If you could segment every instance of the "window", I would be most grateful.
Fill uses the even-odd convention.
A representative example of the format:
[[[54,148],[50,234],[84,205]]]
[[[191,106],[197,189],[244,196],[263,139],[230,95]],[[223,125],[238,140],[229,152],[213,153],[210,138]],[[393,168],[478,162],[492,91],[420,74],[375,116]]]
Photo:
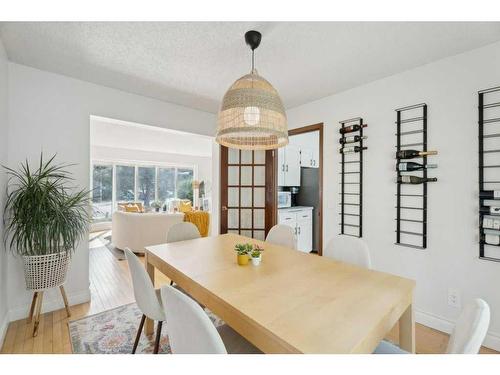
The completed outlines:
[[[115,198],[116,202],[131,201],[135,200],[135,166],[119,166],[114,167],[116,168],[116,196]]]
[[[137,196],[139,201],[142,201],[144,207],[150,207],[151,203],[155,200],[156,180],[156,167],[138,167],[138,175]]]
[[[193,170],[185,168],[178,168],[177,171],[177,181],[176,185],[177,189],[177,198],[182,199],[189,199],[193,204],[193,190],[192,186],[193,176]]]
[[[194,177],[194,169],[187,167],[171,167],[157,166],[106,164],[94,164],[91,181],[93,188],[92,196],[93,208],[93,222],[109,221],[114,210],[119,202],[128,202],[141,201],[145,208],[149,208],[154,200],[165,202],[174,198],[190,200],[194,205],[192,184]]]
[[[92,218],[94,222],[109,221],[112,211],[113,178],[113,169],[112,165],[95,165],[93,169],[92,180]]]
[[[176,174],[176,168],[158,168],[158,198],[161,202],[171,198],[175,198],[176,194],[175,184],[176,184],[175,176]]]

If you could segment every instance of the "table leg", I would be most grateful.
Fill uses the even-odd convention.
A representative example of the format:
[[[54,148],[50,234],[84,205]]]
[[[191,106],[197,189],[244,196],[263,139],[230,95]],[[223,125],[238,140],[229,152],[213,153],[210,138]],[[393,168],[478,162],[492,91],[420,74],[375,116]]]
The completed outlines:
[[[415,321],[413,309],[413,305],[410,304],[399,320],[399,342],[400,348],[411,353],[415,353]]]
[[[154,266],[151,265],[148,260],[148,254],[146,251],[145,258],[145,264],[147,272],[154,286],[155,282],[155,271]],[[148,318],[147,317],[145,324],[145,334],[148,335],[153,334],[154,330],[154,321]]]

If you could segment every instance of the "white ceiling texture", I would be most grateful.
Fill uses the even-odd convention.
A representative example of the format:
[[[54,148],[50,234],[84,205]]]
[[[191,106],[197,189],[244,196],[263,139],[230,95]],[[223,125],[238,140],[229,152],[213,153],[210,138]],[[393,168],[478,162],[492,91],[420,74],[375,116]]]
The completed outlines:
[[[244,42],[244,33],[252,28],[264,34],[261,45],[256,52],[256,66],[259,72],[278,89],[287,108],[296,106],[449,56],[486,45],[500,40],[500,23],[432,22],[274,22],[267,23],[221,22],[98,22],[69,23],[63,22],[0,22],[0,34],[11,61],[56,73],[209,112],[217,112],[222,96],[232,82],[250,70],[250,51]]]

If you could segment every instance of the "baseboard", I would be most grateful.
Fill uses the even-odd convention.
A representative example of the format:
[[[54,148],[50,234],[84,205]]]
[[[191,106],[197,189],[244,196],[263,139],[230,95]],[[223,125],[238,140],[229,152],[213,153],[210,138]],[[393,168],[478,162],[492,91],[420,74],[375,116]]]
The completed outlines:
[[[74,305],[89,302],[91,298],[90,289],[86,288],[88,289],[80,291],[79,292],[67,293],[69,305]],[[58,310],[64,308],[64,304],[60,295],[56,295],[58,296],[50,299],[46,299],[44,298],[42,306],[42,313]],[[8,313],[9,321],[13,321],[26,318],[28,315],[29,303],[28,305],[11,308]]]
[[[2,348],[6,333],[7,333],[8,326],[10,322],[9,316],[9,312],[7,311],[6,310],[4,314],[1,318],[0,316],[0,348]]]
[[[416,309],[415,310],[415,318],[416,322],[431,328],[450,334],[454,327],[454,322],[439,316]],[[490,331],[486,336],[482,346],[495,350],[500,351],[500,334]]]

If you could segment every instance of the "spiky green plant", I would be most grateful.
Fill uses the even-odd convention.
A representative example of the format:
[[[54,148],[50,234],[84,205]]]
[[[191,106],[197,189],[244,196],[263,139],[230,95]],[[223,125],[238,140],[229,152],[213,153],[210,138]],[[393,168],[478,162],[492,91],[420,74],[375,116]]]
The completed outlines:
[[[56,164],[54,160],[56,155],[52,156],[48,161],[44,161],[42,152],[37,169],[32,170],[27,160],[21,164],[19,171],[3,166],[8,176],[7,195],[4,210],[5,245],[13,252],[23,256],[44,255],[65,251],[67,253],[73,251],[78,241],[82,239],[87,230],[90,219],[89,210],[88,190],[75,190],[71,183],[73,179],[66,169],[71,164]]]

